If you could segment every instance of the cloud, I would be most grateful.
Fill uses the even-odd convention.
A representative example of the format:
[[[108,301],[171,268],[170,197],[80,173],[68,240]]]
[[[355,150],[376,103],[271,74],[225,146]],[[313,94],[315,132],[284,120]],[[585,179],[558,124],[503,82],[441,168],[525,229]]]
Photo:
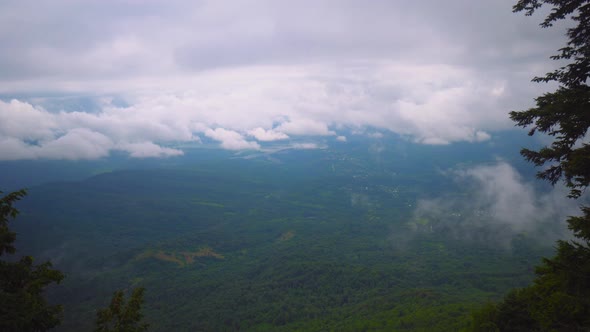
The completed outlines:
[[[107,156],[113,147],[113,142],[105,135],[82,128],[76,128],[71,130],[64,135],[51,140],[38,142],[38,144],[28,144],[23,141],[13,138],[0,138],[0,152],[1,150],[0,160],[36,159],[40,158],[77,160],[78,159],[95,159]]]
[[[280,140],[288,139],[290,137],[289,136],[281,132],[270,129],[269,130],[265,130],[264,128],[259,127],[252,130],[248,131],[248,135],[255,137],[258,141],[262,141],[266,142]]]
[[[181,155],[183,151],[160,146],[154,141],[191,141],[195,140],[191,133],[177,126],[174,121],[135,114],[133,110],[114,108],[107,106],[99,113],[74,112],[64,112],[52,113],[40,107],[16,100],[8,102],[0,101],[0,156],[0,160],[37,159],[41,158],[54,159],[95,159],[108,156],[111,151],[118,150],[128,152],[131,157],[163,157]]]
[[[390,1],[298,1],[246,0],[243,6],[216,1],[152,1],[148,3],[91,1],[82,5],[63,0],[47,2],[5,1],[0,4],[0,17],[0,39],[4,52],[0,53],[0,137],[11,158],[62,158],[56,149],[33,153],[77,128],[105,136],[111,143],[103,142],[107,151],[122,149],[134,156],[165,156],[179,154],[164,147],[172,143],[197,141],[200,134],[215,139],[226,149],[259,149],[267,142],[301,136],[342,136],[345,130],[361,131],[365,128],[394,132],[422,144],[450,144],[461,141],[478,142],[488,139],[492,131],[514,127],[506,112],[529,107],[534,97],[552,87],[529,83],[531,76],[544,73],[555,66],[546,59],[563,44],[562,25],[554,29],[538,29],[539,17],[528,18],[511,13],[512,0]],[[100,154],[89,145],[89,154],[79,151],[81,159]],[[92,101],[88,103],[75,103],[76,98]],[[140,150],[125,150],[132,145]]]
[[[334,135],[335,133],[328,129],[328,124],[318,121],[311,119],[299,119],[297,120],[291,120],[284,123],[280,125],[277,129],[288,134],[295,135],[304,135],[321,136]]]
[[[206,136],[218,141],[221,142],[221,147],[225,149],[232,150],[236,150],[251,149],[256,150],[260,149],[260,145],[255,142],[245,140],[243,136],[237,132],[220,128],[216,128],[215,130],[209,129],[204,132]]]
[[[141,143],[132,143],[120,144],[117,149],[128,152],[130,156],[136,158],[159,157],[178,156],[184,154],[181,150],[159,146],[151,142],[143,142]]]
[[[315,143],[295,143],[291,146],[295,149],[307,150],[314,149],[320,149],[323,147]]]
[[[4,137],[0,139],[0,149],[1,153],[0,156],[0,160],[9,160],[32,159],[36,159],[37,155],[32,147],[20,140],[13,138],[8,138]]]
[[[60,76],[68,79],[81,77],[94,78],[125,77],[139,75],[265,64],[275,64],[356,58],[412,59],[418,62],[438,60],[451,63],[496,65],[500,62],[521,63],[533,56],[555,50],[549,42],[562,36],[557,30],[537,34],[539,19],[527,20],[511,12],[512,0],[484,0],[475,2],[466,0],[440,1],[376,1],[368,3],[359,0],[329,1],[318,2],[307,0],[297,2],[264,0],[246,1],[243,6],[216,1],[152,1],[148,4],[133,2],[105,2],[95,1],[82,5],[63,0],[49,2],[17,1],[3,1],[0,11],[12,15],[3,15],[0,21],[0,31],[11,31],[0,34],[5,50],[0,57],[0,71],[13,79],[28,79],[45,76]]]
[[[28,140],[42,140],[53,136],[53,131],[59,129],[57,124],[53,116],[42,109],[33,107],[30,103],[13,100],[7,103],[0,100],[0,135],[10,138]]]
[[[347,140],[346,136],[337,136],[337,141],[342,142],[346,142]]]
[[[107,156],[113,144],[110,138],[100,133],[89,130],[85,128],[74,128],[66,133],[66,134],[51,141],[44,143],[36,149],[39,157],[48,157],[59,156],[60,159],[94,159]]]
[[[525,181],[515,169],[505,162],[500,161],[492,165],[482,165],[449,173],[453,176],[458,185],[465,189],[464,195],[457,196],[447,195],[433,199],[423,199],[418,201],[414,214],[416,220],[427,220],[430,230],[449,233],[458,238],[479,241],[489,241],[496,244],[508,245],[513,236],[520,233],[526,233],[552,243],[557,238],[564,235],[566,216],[579,214],[578,202],[567,198],[567,190],[559,186],[546,190],[539,190],[530,182]]]

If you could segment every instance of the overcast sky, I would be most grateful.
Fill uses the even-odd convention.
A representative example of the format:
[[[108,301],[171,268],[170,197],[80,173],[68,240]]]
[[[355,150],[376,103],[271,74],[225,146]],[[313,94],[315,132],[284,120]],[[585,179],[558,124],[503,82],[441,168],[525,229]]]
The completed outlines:
[[[88,159],[104,157],[115,151],[123,151],[134,157],[157,157],[183,154],[174,144],[197,143],[206,138],[217,142],[222,149],[263,149],[265,142],[306,138],[311,148],[315,139],[330,137],[344,142],[350,133],[373,134],[377,131],[391,131],[422,144],[486,141],[494,131],[514,127],[506,113],[533,105],[532,99],[550,87],[529,82],[534,75],[541,75],[557,66],[548,59],[565,41],[563,28],[540,29],[541,15],[529,17],[511,12],[512,0],[410,0],[188,1],[139,1],[9,0],[0,2],[0,159]]]

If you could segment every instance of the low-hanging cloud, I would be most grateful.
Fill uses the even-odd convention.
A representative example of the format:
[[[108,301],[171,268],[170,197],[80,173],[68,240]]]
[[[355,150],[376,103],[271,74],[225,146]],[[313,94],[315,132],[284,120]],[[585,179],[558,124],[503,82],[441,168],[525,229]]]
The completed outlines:
[[[474,73],[449,66],[417,67],[367,63],[356,67],[354,71],[364,70],[363,76],[373,77],[369,81],[354,79],[355,74],[336,68],[301,67],[293,72],[284,72],[272,67],[243,69],[212,73],[193,78],[185,84],[195,88],[176,93],[136,93],[127,95],[125,104],[114,103],[113,98],[103,97],[97,100],[97,109],[91,112],[57,109],[54,103],[45,103],[52,109],[44,109],[44,99],[0,101],[0,117],[4,120],[0,126],[0,139],[20,141],[10,152],[2,154],[2,159],[19,159],[25,156],[76,159],[73,155],[63,156],[56,149],[46,153],[27,154],[15,151],[19,147],[45,150],[47,144],[75,129],[83,129],[106,136],[112,142],[102,145],[107,150],[121,149],[133,156],[167,156],[179,154],[179,150],[170,149],[170,145],[182,142],[196,142],[201,137],[208,137],[220,143],[220,147],[233,150],[262,148],[261,143],[300,137],[330,136],[338,139],[348,129],[354,130],[368,127],[394,132],[424,144],[447,144],[460,141],[479,142],[490,138],[489,131],[512,127],[505,113],[510,94],[498,94],[496,90],[503,82],[476,78]],[[139,143],[161,146],[158,151],[144,148],[140,154],[134,152]],[[89,158],[105,154],[80,153],[80,158]],[[342,81],[342,75],[352,78]],[[433,85],[433,78],[439,83]]]
[[[205,135],[221,143],[221,147],[230,150],[237,150],[252,149],[256,150],[260,148],[260,146],[258,143],[245,140],[243,136],[239,133],[231,130],[227,130],[222,128],[216,128],[215,130],[209,129],[205,131]]]
[[[508,245],[514,235],[525,233],[530,236],[545,240],[551,245],[555,239],[563,237],[565,233],[565,220],[568,216],[579,214],[579,202],[567,198],[567,190],[559,185],[546,190],[540,190],[534,186],[532,182],[525,181],[517,171],[506,162],[500,161],[492,165],[483,165],[449,173],[465,190],[460,197],[449,195],[434,199],[425,199],[418,201],[414,214],[415,220],[427,220],[426,231],[443,232],[464,240],[489,241],[496,245],[499,244]]]
[[[278,131],[272,129],[266,130],[263,128],[258,127],[247,132],[249,136],[253,136],[256,140],[264,142],[267,142],[287,139],[290,137],[289,136],[282,132]]]
[[[145,119],[139,119],[125,123],[123,119],[111,115],[107,112],[96,114],[80,112],[66,112],[52,113],[28,103],[13,100],[8,103],[0,101],[0,160],[37,159],[41,158],[54,159],[95,159],[108,156],[111,151],[121,151],[126,152],[133,157],[159,157],[181,155],[182,151],[171,148],[163,147],[152,142],[168,137],[170,129],[155,123],[151,123]],[[176,138],[180,140],[182,134],[175,133]],[[151,129],[160,127],[160,131]]]

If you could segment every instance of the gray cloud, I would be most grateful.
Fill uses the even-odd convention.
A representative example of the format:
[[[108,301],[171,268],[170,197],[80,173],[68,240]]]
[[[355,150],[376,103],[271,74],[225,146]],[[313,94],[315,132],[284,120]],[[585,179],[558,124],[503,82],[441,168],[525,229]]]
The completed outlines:
[[[530,20],[511,13],[512,1],[475,1],[463,0],[445,1],[377,1],[365,2],[356,0],[334,1],[272,1],[268,0],[227,2],[213,1],[93,1],[77,2],[59,1],[4,1],[1,6],[0,39],[5,47],[0,63],[3,73],[12,73],[11,77],[29,77],[41,75],[115,77],[151,73],[160,73],[189,68],[201,69],[252,64],[302,63],[357,59],[390,59],[432,64],[503,64],[530,65],[533,58],[539,64],[556,49],[552,39],[561,40],[559,31],[550,30],[540,33],[536,24],[541,18]]]
[[[0,5],[0,41],[4,50],[0,55],[0,94],[6,102],[0,105],[0,135],[5,159],[16,158],[70,156],[71,151],[61,154],[49,144],[77,129],[105,136],[107,140],[96,139],[87,154],[80,151],[79,158],[104,155],[98,151],[124,150],[135,156],[179,154],[165,146],[172,143],[197,141],[200,135],[219,141],[223,149],[260,148],[259,143],[296,136],[339,136],[338,129],[370,127],[392,131],[424,144],[446,144],[459,141],[481,141],[489,138],[489,131],[513,127],[505,114],[510,110],[528,107],[534,96],[551,87],[528,83],[532,75],[544,73],[553,66],[546,58],[560,46],[562,29],[540,30],[537,25],[541,18],[527,18],[511,13],[511,0],[395,1],[273,1],[269,0],[215,1],[93,1],[77,2],[60,0],[52,1],[3,1]],[[68,95],[94,100],[91,108],[67,111]],[[11,102],[12,96],[31,96]],[[126,103],[115,103],[114,95]]]

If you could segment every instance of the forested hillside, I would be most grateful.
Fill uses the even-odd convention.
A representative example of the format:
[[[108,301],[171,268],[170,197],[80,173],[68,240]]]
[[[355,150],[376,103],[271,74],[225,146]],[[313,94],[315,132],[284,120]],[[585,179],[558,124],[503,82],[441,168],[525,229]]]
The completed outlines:
[[[446,148],[447,154],[430,155],[422,165],[415,162],[425,154],[409,148],[405,157],[397,160],[394,152],[382,153],[380,157],[365,155],[359,144],[358,152],[332,150],[286,151],[250,158],[221,158],[164,168],[107,172],[81,181],[54,183],[33,187],[20,207],[18,247],[43,259],[48,258],[68,276],[60,286],[49,289],[50,301],[64,304],[65,318],[58,330],[75,331],[91,328],[97,308],[104,307],[114,290],[146,287],[144,313],[151,330],[270,330],[410,330],[449,331],[467,327],[472,309],[490,300],[498,299],[511,288],[525,286],[532,280],[534,264],[552,249],[545,240],[563,229],[550,218],[534,229],[515,229],[509,224],[493,224],[494,202],[467,204],[482,190],[473,182],[458,181],[449,168],[468,170],[476,160],[454,160],[460,151]],[[442,196],[449,204],[431,205]],[[492,149],[502,149],[500,140]]]

